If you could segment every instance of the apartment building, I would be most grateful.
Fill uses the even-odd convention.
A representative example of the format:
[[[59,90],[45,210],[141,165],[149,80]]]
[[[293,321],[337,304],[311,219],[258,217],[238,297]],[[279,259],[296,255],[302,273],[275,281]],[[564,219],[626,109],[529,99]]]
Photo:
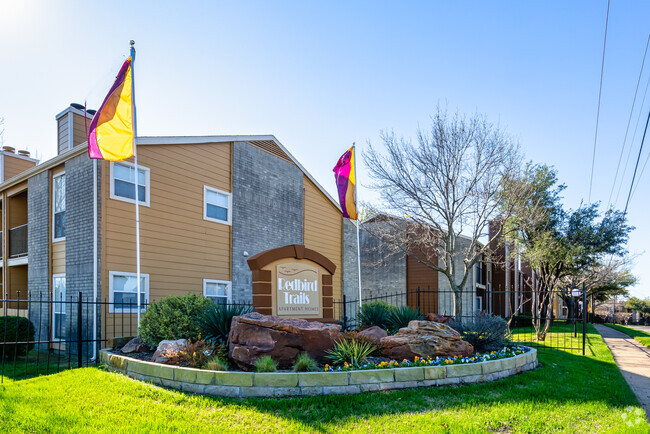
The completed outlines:
[[[23,300],[75,300],[80,293],[85,300],[99,300],[111,303],[136,303],[135,187],[139,191],[142,301],[146,303],[168,296],[192,293],[207,296],[218,302],[253,302],[252,277],[247,258],[265,251],[289,245],[299,245],[323,255],[332,263],[331,287],[334,299],[340,299],[344,290],[353,291],[357,283],[344,275],[356,265],[356,257],[344,252],[342,212],[336,202],[274,136],[194,136],[138,138],[138,174],[132,161],[116,163],[88,159],[85,130],[94,113],[73,104],[56,116],[58,132],[58,156],[39,164],[25,156],[3,151],[2,156],[8,163],[13,157],[31,166],[18,171],[8,164],[1,187],[3,227],[9,228],[9,241],[2,242],[4,257],[9,257],[2,272],[5,293]],[[76,327],[63,303],[48,309],[34,303],[29,315],[41,339],[56,338]],[[106,311],[84,312],[82,328],[96,328],[100,337],[122,336],[116,318],[123,324],[125,315],[135,321],[136,309],[109,304]],[[23,234],[22,242],[17,241],[21,230]],[[97,190],[93,190],[95,175]]]
[[[413,308],[419,306],[423,313],[435,313],[443,315],[451,315],[454,311],[454,297],[448,278],[442,273],[434,270],[424,264],[439,261],[435,253],[425,246],[419,245],[417,231],[413,230],[406,221],[383,215],[379,215],[362,222],[360,237],[361,245],[362,285],[364,298],[385,298],[396,293],[408,293],[406,303]],[[491,287],[491,263],[485,259],[474,265],[462,292],[463,315],[471,315],[476,311],[487,311],[489,301],[488,292]],[[404,235],[391,238],[404,240],[404,247],[396,249],[380,239],[380,234],[386,230],[393,231],[403,231]],[[455,258],[456,264],[456,276],[458,281],[462,280],[463,270],[462,256],[458,254]],[[460,235],[457,241],[459,251],[469,247],[470,239]],[[416,295],[419,287],[420,294]]]

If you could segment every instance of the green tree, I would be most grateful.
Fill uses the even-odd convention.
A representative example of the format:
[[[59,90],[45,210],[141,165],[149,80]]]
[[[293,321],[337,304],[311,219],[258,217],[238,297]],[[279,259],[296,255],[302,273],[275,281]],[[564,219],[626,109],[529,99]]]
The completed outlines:
[[[646,298],[647,299],[640,299],[635,297],[631,297],[627,302],[625,306],[626,308],[640,313],[644,315],[650,315],[650,299]]]
[[[561,193],[567,187],[558,184],[556,170],[549,166],[529,164],[522,177],[509,179],[506,188],[506,199],[515,202],[515,213],[504,222],[510,239],[523,259],[530,264],[534,277],[531,283],[533,290],[533,322],[538,340],[544,340],[553,316],[552,301],[556,295],[568,300],[573,310],[574,297],[570,297],[571,290],[588,284],[588,276],[595,276],[594,271],[600,269],[614,258],[624,257],[627,252],[625,248],[631,227],[627,225],[625,217],[621,211],[608,210],[601,215],[598,204],[581,204],[577,210],[566,210],[561,203]],[[522,189],[523,183],[531,194],[523,199],[507,193],[507,189]],[[608,275],[599,280],[589,282],[592,287],[607,284],[607,277],[611,279],[613,275]]]

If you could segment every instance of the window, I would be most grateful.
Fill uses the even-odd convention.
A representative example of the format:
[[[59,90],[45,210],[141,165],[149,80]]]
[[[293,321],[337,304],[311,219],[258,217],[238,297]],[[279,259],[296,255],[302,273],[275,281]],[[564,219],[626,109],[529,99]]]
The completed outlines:
[[[477,296],[476,298],[475,296],[475,310],[478,312],[482,311],[482,298],[481,296]]]
[[[65,227],[66,205],[65,185],[66,181],[65,174],[59,174],[54,176],[53,181],[53,241],[60,241],[65,239]]]
[[[123,162],[119,163],[111,163],[111,171],[110,198],[135,203],[135,167],[132,163]],[[150,172],[148,168],[140,166],[138,168],[138,193],[140,203],[149,207],[149,196]]]
[[[132,273],[111,271],[109,274],[109,312],[126,312],[137,313],[137,273]],[[141,295],[140,299],[141,305],[141,311],[145,310],[145,306],[148,302],[149,298],[149,274],[141,274]]]
[[[65,332],[66,306],[65,302],[66,296],[66,279],[65,274],[53,274],[53,285],[52,330],[52,336],[53,340],[65,340]]]
[[[226,224],[231,224],[231,194],[226,192],[209,187],[204,186],[204,219],[207,220],[218,222]]]
[[[220,304],[226,304],[230,303],[231,297],[231,282],[227,281],[204,279],[203,282],[203,292],[205,297],[212,299],[215,303]]]

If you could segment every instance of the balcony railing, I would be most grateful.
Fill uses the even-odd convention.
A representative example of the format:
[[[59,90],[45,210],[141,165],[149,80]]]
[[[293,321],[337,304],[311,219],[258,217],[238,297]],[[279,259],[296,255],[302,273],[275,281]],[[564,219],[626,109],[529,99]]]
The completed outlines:
[[[9,229],[9,258],[19,257],[27,254],[28,224],[23,225],[19,226]]]

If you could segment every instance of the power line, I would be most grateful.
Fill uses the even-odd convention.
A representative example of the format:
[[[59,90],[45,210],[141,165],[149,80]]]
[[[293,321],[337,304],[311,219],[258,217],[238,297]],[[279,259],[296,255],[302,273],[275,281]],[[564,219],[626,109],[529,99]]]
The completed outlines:
[[[643,71],[648,48],[650,44],[650,35],[649,33],[645,49],[641,67],[635,91],[632,105],[629,116],[624,139],[619,158],[615,175],[614,182],[613,182],[608,201],[608,204],[611,205],[611,201],[613,193],[618,177],[620,166],[626,145],[629,130],[637,96],[638,91]]]
[[[649,110],[647,119],[638,155],[632,180],[629,191],[624,212],[624,216],[627,212],[627,211],[634,184],[635,179],[638,167],[642,152],[648,128],[648,124],[650,123],[650,110]]]
[[[635,126],[635,129],[630,143],[634,143],[638,129],[638,127],[641,121],[642,109],[645,105],[646,98],[650,84],[650,75],[648,79],[643,97]],[[631,155],[634,147],[630,146],[626,160],[622,176],[621,177],[621,181],[618,188],[616,197],[614,203],[615,206],[618,203],[624,182],[625,174],[627,173],[627,169]]]
[[[591,196],[595,163],[596,149],[598,130],[600,108],[601,102],[602,88],[604,69],[605,56],[607,36],[608,22],[609,13],[610,7],[610,0],[608,0],[607,7],[605,30],[603,49],[601,68],[599,91],[597,111],[597,115],[595,133],[594,143],[593,150],[591,171],[589,189],[588,202],[591,202]]]

